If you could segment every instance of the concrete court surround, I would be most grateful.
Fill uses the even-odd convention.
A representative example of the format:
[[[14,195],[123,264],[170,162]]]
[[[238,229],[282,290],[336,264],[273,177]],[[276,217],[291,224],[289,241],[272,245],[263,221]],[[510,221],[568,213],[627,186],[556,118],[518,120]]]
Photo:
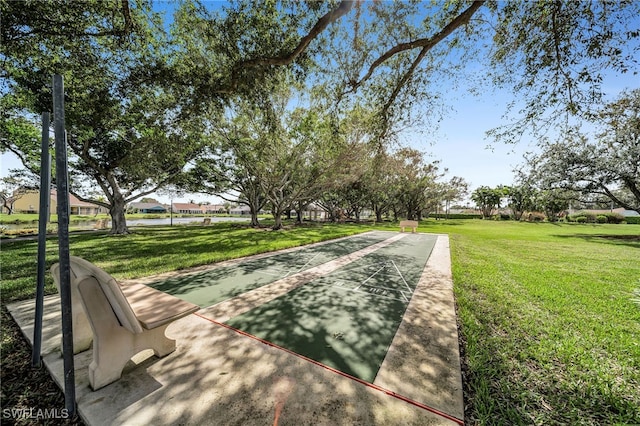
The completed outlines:
[[[149,350],[136,355],[125,369],[120,380],[95,392],[89,389],[87,372],[92,353],[91,349],[75,356],[77,410],[88,425],[168,425],[172,424],[203,425],[392,425],[403,424],[418,425],[463,424],[464,413],[458,339],[451,273],[448,235],[439,235],[385,358],[371,385],[278,347],[247,336],[211,320],[205,309],[175,322],[167,329],[167,336],[177,340],[177,350],[165,358],[156,359]],[[45,298],[43,341],[42,350],[44,363],[58,384],[63,384],[63,362],[59,351],[60,333],[60,313],[59,296],[53,295]],[[239,305],[257,306],[265,294],[282,294],[326,273],[341,262],[349,262],[367,254],[365,250],[288,277],[239,296]],[[34,301],[22,301],[7,306],[30,343],[33,336]],[[177,274],[173,273],[126,282],[150,283]],[[240,262],[246,258],[195,269],[200,271]],[[398,233],[388,233],[393,241],[403,237]],[[224,320],[226,315],[222,311],[219,319]],[[220,305],[232,303],[235,298]]]

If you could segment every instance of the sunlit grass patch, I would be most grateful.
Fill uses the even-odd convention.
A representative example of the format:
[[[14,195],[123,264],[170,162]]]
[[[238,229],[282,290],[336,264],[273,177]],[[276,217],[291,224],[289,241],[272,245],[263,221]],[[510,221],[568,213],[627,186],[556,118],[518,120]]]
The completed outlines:
[[[452,268],[463,352],[466,419],[470,424],[640,424],[640,261],[640,226],[500,222],[476,220],[429,220],[420,222],[418,232],[449,233],[452,258]],[[102,234],[78,234],[71,237],[71,253],[88,259],[120,279],[140,277],[212,263],[232,258],[311,243],[374,229],[399,231],[398,223],[289,226],[279,231],[227,223],[197,226],[135,228],[133,234],[115,237]],[[2,303],[33,297],[35,292],[37,242],[33,241],[3,242],[0,256]],[[56,240],[47,241],[48,266],[58,259]],[[47,293],[55,292],[52,280],[47,275]]]
[[[614,238],[619,233],[637,232],[635,228],[575,228],[571,226],[536,225],[523,230],[520,224],[486,225],[486,230],[493,228],[494,233],[460,233],[452,236],[453,271],[462,332],[467,343],[468,379],[466,386],[472,401],[470,415],[480,423],[589,424],[640,423],[640,311],[629,296],[640,277],[640,245],[632,237]],[[610,237],[602,237],[601,231],[609,233]]]

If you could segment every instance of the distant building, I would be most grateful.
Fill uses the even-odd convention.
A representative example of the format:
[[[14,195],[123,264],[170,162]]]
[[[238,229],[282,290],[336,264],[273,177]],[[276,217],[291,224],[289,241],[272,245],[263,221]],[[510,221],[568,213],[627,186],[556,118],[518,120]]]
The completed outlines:
[[[172,206],[173,213],[188,214],[203,214],[203,209],[200,205],[192,203],[173,203]]]
[[[208,214],[224,214],[228,213],[224,205],[215,204],[212,204],[208,205],[203,205],[201,206],[203,213]]]
[[[303,219],[315,221],[322,221],[327,220],[328,216],[326,210],[314,203],[312,203],[303,210],[302,215]]]
[[[132,202],[134,203],[130,203],[127,210],[134,213],[156,213],[158,214],[163,213],[167,213],[168,211],[167,207],[159,203]]]
[[[250,208],[246,205],[239,205],[231,208],[229,212],[232,215],[248,215],[252,214]]]
[[[29,190],[14,202],[14,213],[39,213],[40,199],[40,195],[39,190]],[[70,215],[95,215],[105,213],[109,213],[107,209],[96,204],[79,200],[76,196],[69,194]],[[50,195],[50,214],[57,214],[57,191],[52,188]]]

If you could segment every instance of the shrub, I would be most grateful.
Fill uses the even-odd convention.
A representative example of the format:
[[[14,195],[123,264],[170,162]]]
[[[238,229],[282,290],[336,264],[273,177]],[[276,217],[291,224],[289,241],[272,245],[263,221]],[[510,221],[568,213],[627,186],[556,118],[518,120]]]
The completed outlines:
[[[575,221],[578,223],[585,223],[587,222],[587,218],[584,216],[580,216],[576,217]]]
[[[624,216],[621,215],[617,213],[607,213],[603,215],[607,218],[607,222],[613,224],[618,224],[622,223],[625,219]]]
[[[607,223],[607,216],[603,215],[598,215],[596,218],[597,223]]]
[[[447,218],[450,219],[482,219],[482,215],[480,214],[449,214],[447,215],[440,213],[436,214],[429,214],[429,217],[441,219]]]
[[[527,221],[532,222],[542,222],[544,221],[546,216],[542,213],[538,212],[530,212],[527,217]]]
[[[627,224],[636,224],[640,225],[640,216],[628,216],[623,219],[625,220]]]

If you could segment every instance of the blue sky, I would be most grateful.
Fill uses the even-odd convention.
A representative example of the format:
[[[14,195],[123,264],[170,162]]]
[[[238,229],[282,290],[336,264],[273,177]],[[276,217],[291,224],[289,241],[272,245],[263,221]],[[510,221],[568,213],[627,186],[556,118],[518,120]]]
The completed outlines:
[[[508,145],[495,143],[486,137],[485,132],[508,122],[502,118],[506,111],[506,105],[513,100],[513,94],[506,90],[500,90],[488,87],[479,95],[471,95],[469,91],[471,87],[464,86],[465,79],[461,78],[457,89],[446,90],[447,98],[443,99],[443,106],[453,108],[440,122],[437,129],[422,128],[426,138],[409,131],[400,137],[404,143],[428,153],[430,160],[441,160],[441,168],[448,168],[449,172],[447,177],[460,176],[469,182],[472,190],[483,185],[494,187],[501,184],[508,185],[513,183],[513,169],[523,164],[523,154],[528,151],[535,150],[535,141],[526,137],[517,145]],[[605,92],[613,98],[624,89],[638,87],[638,76],[626,75],[606,78],[603,85]],[[19,161],[11,154],[3,154],[1,158],[0,173],[1,177],[8,176],[8,169],[20,167]],[[215,197],[196,194],[187,194],[183,200],[187,200],[219,202]],[[483,73],[482,68],[478,68],[474,72]],[[437,142],[431,144],[424,139]]]

